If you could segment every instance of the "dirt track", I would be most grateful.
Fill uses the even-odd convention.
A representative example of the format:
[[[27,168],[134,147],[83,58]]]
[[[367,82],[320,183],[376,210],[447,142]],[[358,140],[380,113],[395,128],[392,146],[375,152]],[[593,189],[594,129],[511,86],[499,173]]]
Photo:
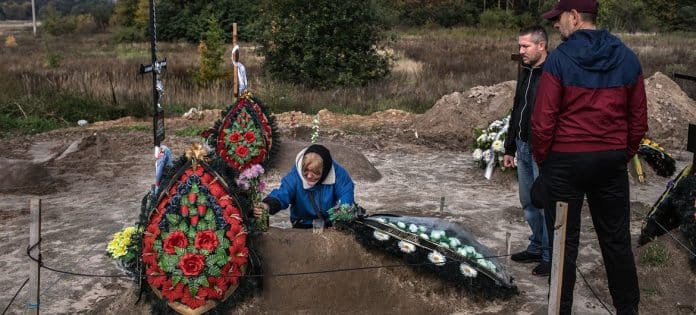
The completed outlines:
[[[28,238],[28,199],[35,197],[43,199],[42,256],[46,265],[54,268],[92,274],[119,274],[119,270],[105,254],[106,243],[114,232],[136,221],[142,196],[152,180],[153,164],[149,132],[140,132],[128,127],[140,122],[124,120],[83,129],[58,131],[31,137],[3,140],[0,144],[0,159],[5,167],[34,160],[32,172],[46,172],[40,177],[26,176],[24,187],[3,190],[0,214],[4,226],[0,234],[0,265],[4,271],[0,281],[0,306],[5,307],[14,293],[28,276],[28,259],[25,255]],[[388,128],[389,132],[360,132],[340,130],[323,130],[322,139],[364,155],[382,176],[379,180],[356,179],[356,200],[372,213],[384,212],[443,217],[459,223],[478,237],[479,241],[501,254],[505,252],[505,232],[512,233],[512,251],[524,248],[528,229],[519,206],[514,173],[496,171],[492,180],[483,180],[483,172],[475,167],[468,150],[436,149],[423,143],[411,130]],[[313,280],[286,278],[282,284],[270,282],[266,287],[266,293],[251,298],[239,307],[239,311],[247,314],[286,312],[317,313],[450,313],[545,314],[547,281],[531,275],[531,265],[510,264],[510,270],[522,294],[507,301],[480,301],[442,285],[431,277],[419,275],[409,270],[390,270],[355,272],[322,280],[336,282],[331,286],[312,285]],[[126,279],[80,277],[61,274],[44,270],[42,276],[41,305],[43,313],[148,313],[141,305],[134,305],[136,285]],[[659,267],[639,266],[642,295],[641,312],[645,314],[666,313],[688,313],[688,309],[676,305],[696,305],[696,276],[688,269],[686,253],[665,235],[657,241],[670,249],[670,259],[666,265]],[[305,246],[308,235],[282,229],[288,226],[287,211],[272,217],[272,239],[282,238],[293,240],[286,250],[306,251],[307,255],[324,255],[314,262],[319,270],[332,269],[339,261],[351,261],[359,265],[398,263],[390,257],[366,251],[339,232],[327,233],[320,237],[309,236],[310,240],[328,248]],[[605,303],[610,303],[602,262],[588,212],[583,215],[583,233],[578,261],[580,269]],[[654,175],[648,170],[648,184],[632,184],[632,239],[637,240],[643,216],[662,191],[667,180]],[[576,286],[575,311],[580,314],[602,314],[606,313],[579,277]],[[327,301],[324,309],[286,301],[290,292]],[[166,143],[177,153],[181,153],[195,138],[173,136],[171,130]],[[339,284],[351,280],[371,286],[369,290],[353,286],[350,290],[364,290],[366,296],[339,293],[350,286]],[[28,295],[25,287],[8,312],[21,313]],[[274,188],[286,170],[271,170],[265,179]],[[287,254],[267,246],[270,261],[283,259]],[[677,152],[679,170],[686,164],[690,155]],[[176,129],[192,122],[174,119],[167,127]],[[350,158],[338,154],[335,159],[351,168]],[[386,292],[382,300],[373,297],[379,291]],[[441,197],[445,197],[445,209],[439,210]],[[277,270],[290,271],[292,264],[286,265]],[[299,140],[307,140],[307,134],[298,134]],[[268,266],[266,271],[273,272],[274,266]],[[287,141],[287,130],[281,126]]]

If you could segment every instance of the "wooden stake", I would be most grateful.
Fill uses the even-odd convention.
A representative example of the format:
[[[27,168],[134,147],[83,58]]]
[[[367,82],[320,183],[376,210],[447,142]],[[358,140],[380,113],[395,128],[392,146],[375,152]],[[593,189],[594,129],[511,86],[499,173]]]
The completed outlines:
[[[507,250],[506,255],[506,269],[509,270],[510,270],[511,252],[511,241],[510,243],[511,234],[510,232],[506,232],[506,246]]]
[[[40,263],[32,260],[30,266],[29,300],[27,302],[27,314],[39,314],[40,296]],[[30,213],[31,217],[30,228],[30,234],[29,245],[30,247],[36,244],[40,241],[41,227],[41,199],[30,199]],[[40,244],[33,247],[29,253],[31,256],[40,260]]]
[[[556,216],[554,226],[554,235],[550,289],[548,312],[549,315],[555,315],[560,313],[560,302],[562,286],[563,270],[565,246],[567,222],[568,203],[559,201],[556,205]]]
[[[239,91],[239,83],[238,70],[235,62],[239,62],[239,52],[233,52],[232,56],[233,64],[233,95],[236,100],[239,96],[238,89]],[[237,23],[233,23],[232,28],[232,44],[233,50],[237,43]]]

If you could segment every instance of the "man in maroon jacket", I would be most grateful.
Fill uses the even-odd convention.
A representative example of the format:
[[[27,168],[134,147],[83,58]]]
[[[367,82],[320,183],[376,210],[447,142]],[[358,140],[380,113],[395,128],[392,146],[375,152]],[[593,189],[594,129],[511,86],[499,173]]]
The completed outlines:
[[[549,243],[553,244],[553,226],[557,201],[568,202],[568,210],[564,265],[562,271],[561,314],[570,314],[572,309],[580,228],[581,210],[584,198],[587,199],[603,257],[611,295],[618,314],[638,314],[639,292],[635,264],[630,241],[630,211],[627,163],[636,152],[640,141],[647,130],[647,107],[641,66],[636,55],[616,37],[605,30],[596,29],[595,23],[598,6],[595,0],[560,0],[552,10],[544,14],[544,18],[552,21],[564,41],[548,56],[542,75],[532,116],[532,153],[540,168],[546,194],[544,202],[545,216],[549,234]]]

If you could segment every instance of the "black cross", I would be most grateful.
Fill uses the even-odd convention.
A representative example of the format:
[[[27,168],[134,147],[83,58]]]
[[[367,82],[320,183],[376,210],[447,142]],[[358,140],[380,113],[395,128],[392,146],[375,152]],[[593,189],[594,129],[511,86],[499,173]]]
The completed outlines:
[[[689,124],[688,136],[687,151],[692,152],[694,155],[692,162],[692,174],[696,174],[696,125],[693,124]],[[682,79],[691,81],[696,82],[696,76],[679,73],[673,72],[672,76],[676,79]]]

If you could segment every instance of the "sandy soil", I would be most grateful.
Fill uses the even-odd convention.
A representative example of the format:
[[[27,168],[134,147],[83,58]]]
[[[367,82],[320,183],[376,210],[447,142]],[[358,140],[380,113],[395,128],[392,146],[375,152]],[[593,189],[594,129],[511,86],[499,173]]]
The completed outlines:
[[[105,255],[106,244],[113,233],[136,221],[141,198],[153,180],[153,164],[150,134],[131,127],[148,123],[130,119],[0,141],[0,167],[4,181],[0,188],[2,229],[0,233],[0,266],[4,272],[0,277],[0,307],[5,307],[27,277],[29,260],[26,256],[29,225],[29,198],[41,198],[43,207],[41,252],[45,266],[80,273],[107,275],[122,274],[114,262]],[[496,170],[491,181],[484,180],[482,171],[476,167],[467,148],[439,148],[416,136],[411,127],[415,115],[393,111],[379,114],[372,124],[370,117],[344,116],[323,112],[338,120],[331,126],[351,126],[343,129],[322,128],[322,139],[333,146],[346,148],[334,157],[357,174],[363,166],[352,154],[362,155],[380,176],[371,171],[355,178],[357,201],[372,213],[395,213],[441,217],[459,223],[495,252],[505,254],[505,233],[510,231],[513,251],[524,249],[529,231],[519,204],[514,172]],[[444,313],[479,314],[546,314],[547,280],[531,275],[533,265],[511,264],[509,268],[521,293],[507,301],[483,301],[452,289],[429,276],[418,274],[409,269],[384,269],[346,272],[312,277],[308,276],[267,279],[264,290],[243,302],[236,310],[243,314],[270,313],[318,313],[405,314]],[[290,230],[286,211],[271,218],[272,230],[259,241],[270,273],[326,270],[339,267],[384,265],[400,263],[390,257],[364,249],[341,231],[328,231],[320,235]],[[127,278],[101,278],[66,275],[43,269],[41,280],[41,312],[49,314],[148,314],[147,307],[133,304],[137,298],[137,285]],[[656,240],[670,251],[669,261],[660,267],[639,266],[642,297],[641,313],[689,314],[696,311],[696,275],[689,270],[685,251],[667,235]],[[578,263],[580,270],[601,299],[612,309],[601,257],[589,214],[585,210]],[[662,192],[666,181],[647,170],[649,180],[644,184],[632,183],[632,236],[637,240],[644,215]],[[579,314],[607,314],[579,276],[575,291],[575,312]],[[197,138],[174,136],[174,130],[194,124],[210,125],[211,121],[192,121],[173,119],[167,121],[168,133],[166,144],[179,154]],[[28,289],[23,288],[9,310],[10,315],[24,312]],[[284,140],[290,143],[289,113],[277,115]],[[266,181],[274,188],[287,170],[274,168],[267,173]],[[295,141],[308,141],[307,125],[295,131]],[[676,152],[679,170],[689,161],[690,154]],[[280,157],[287,159],[296,153],[288,149]],[[636,248],[636,261],[644,248]],[[440,210],[441,197],[446,206]]]

